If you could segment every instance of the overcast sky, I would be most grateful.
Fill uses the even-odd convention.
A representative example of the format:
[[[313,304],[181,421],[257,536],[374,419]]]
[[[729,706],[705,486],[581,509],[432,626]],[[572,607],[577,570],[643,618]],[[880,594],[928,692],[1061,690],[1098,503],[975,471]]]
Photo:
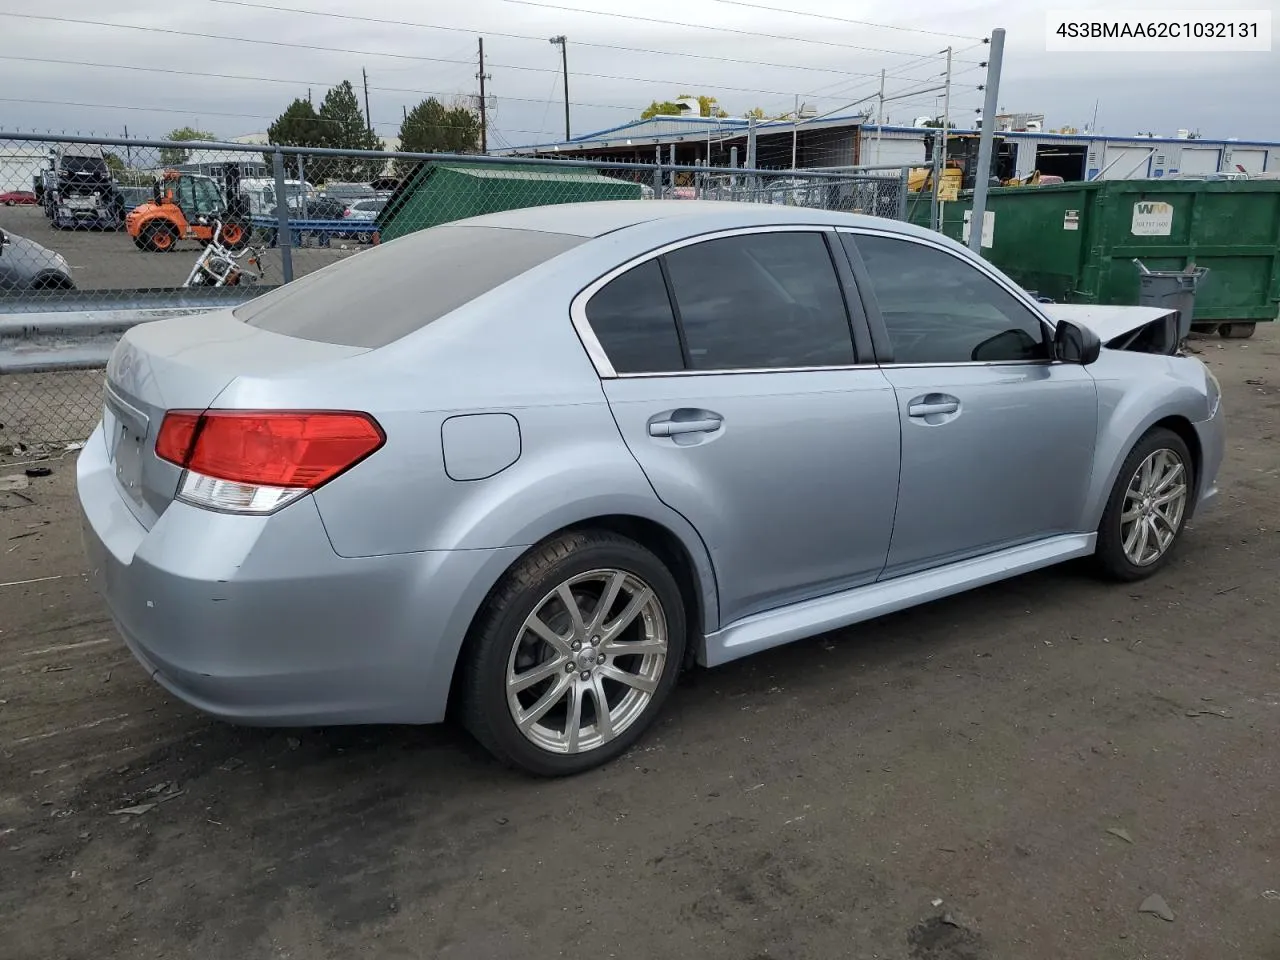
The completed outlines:
[[[121,134],[157,136],[189,124],[228,138],[262,131],[291,99],[311,91],[317,105],[327,86],[348,78],[359,88],[362,68],[368,71],[372,120],[383,137],[395,135],[402,112],[430,92],[448,98],[476,92],[476,38],[484,35],[490,95],[497,97],[490,144],[525,144],[561,138],[564,130],[560,51],[546,38],[567,35],[574,135],[626,123],[651,101],[684,92],[714,95],[735,116],[756,105],[775,115],[791,109],[796,95],[824,112],[875,94],[883,68],[889,96],[941,84],[944,46],[955,47],[952,122],[969,123],[980,105],[986,49],[978,40],[999,25],[1009,31],[999,105],[1005,110],[1043,112],[1049,127],[1088,125],[1098,102],[1098,130],[1119,136],[1149,131],[1171,135],[1182,126],[1209,136],[1280,140],[1280,108],[1275,107],[1280,52],[1221,55],[1045,53],[1045,9],[1104,10],[1100,3],[1047,0],[989,3],[978,0],[927,0],[917,3],[799,0],[751,0],[752,4],[796,10],[776,13],[725,0],[546,0],[561,10],[507,0],[471,0],[467,4],[390,0],[361,4],[331,0],[150,0],[66,0],[37,6],[33,0],[0,0],[0,12],[135,25],[147,31],[0,15],[0,59],[4,59],[0,129]],[[929,92],[888,104],[888,120],[899,123],[941,111],[941,94]],[[341,19],[339,14],[456,28],[448,30]],[[1280,0],[1252,0],[1231,5],[1271,10],[1280,25]],[[896,26],[866,26],[803,15],[799,10]],[[1168,10],[1171,4],[1126,0],[1123,7]],[[173,73],[94,67],[87,64],[144,66]],[[226,79],[183,75],[183,71],[227,75]]]

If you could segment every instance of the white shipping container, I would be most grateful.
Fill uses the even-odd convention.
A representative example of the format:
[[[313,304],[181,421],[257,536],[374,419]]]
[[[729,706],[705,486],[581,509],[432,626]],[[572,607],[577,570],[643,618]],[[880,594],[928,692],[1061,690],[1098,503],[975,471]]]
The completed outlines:
[[[7,154],[0,150],[0,193],[14,191],[33,191],[33,181],[47,166],[47,157],[39,153]]]

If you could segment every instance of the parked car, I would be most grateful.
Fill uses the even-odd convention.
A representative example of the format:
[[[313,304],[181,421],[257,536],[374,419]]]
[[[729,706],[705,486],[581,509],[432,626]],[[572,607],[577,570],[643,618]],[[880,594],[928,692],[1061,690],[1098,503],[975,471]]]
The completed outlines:
[[[46,248],[34,241],[0,229],[0,291],[7,292],[75,289],[75,284],[69,265],[63,256]]]
[[[0,193],[0,203],[5,206],[26,205],[35,205],[38,201],[34,192],[26,191],[9,191]]]
[[[374,234],[374,223],[388,201],[388,197],[378,197],[352,201],[345,214],[346,220],[367,221],[370,226],[369,232],[355,234],[358,242],[367,243],[372,241]]]
[[[126,214],[145,204],[153,202],[154,196],[154,188],[142,186],[126,186],[122,185],[118,187]]]
[[[686,664],[710,666],[1072,558],[1089,556],[1113,580],[1141,580],[1163,567],[1194,511],[1214,498],[1224,442],[1218,383],[1205,365],[1162,338],[1168,310],[1114,307],[1057,319],[991,265],[944,236],[900,222],[767,204],[658,201],[556,205],[512,210],[424,229],[328,267],[232,309],[131,327],[107,365],[104,419],[78,458],[77,476],[90,563],[127,645],[161,685],[202,710],[240,723],[283,725],[442,721],[449,706],[496,757],[538,775],[573,774],[618,756],[652,723]]]

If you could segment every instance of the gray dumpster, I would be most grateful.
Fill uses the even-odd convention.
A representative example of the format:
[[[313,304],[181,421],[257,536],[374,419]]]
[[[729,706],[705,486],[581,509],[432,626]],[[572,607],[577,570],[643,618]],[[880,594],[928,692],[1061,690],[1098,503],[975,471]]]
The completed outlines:
[[[1202,278],[1209,272],[1208,268],[1198,267],[1192,262],[1183,271],[1150,271],[1139,259],[1133,259],[1140,272],[1139,305],[1178,310],[1177,335],[1179,343],[1190,334],[1197,287]]]

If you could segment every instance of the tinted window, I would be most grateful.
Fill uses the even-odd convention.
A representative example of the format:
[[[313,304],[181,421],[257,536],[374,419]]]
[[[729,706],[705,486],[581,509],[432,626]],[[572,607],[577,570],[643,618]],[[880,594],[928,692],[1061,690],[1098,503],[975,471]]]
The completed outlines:
[[[442,226],[423,230],[363,252],[283,286],[235,309],[234,316],[252,326],[294,337],[360,347],[379,348],[414,331],[538,265],[582,243],[584,237],[502,228]]]
[[[844,365],[855,362],[851,334],[840,288],[822,234],[814,232],[773,232],[711,240],[684,247],[665,256],[692,369],[769,368]]]
[[[666,372],[684,369],[676,324],[658,260],[650,260],[617,277],[598,291],[588,303],[586,310],[591,327],[618,373]]]
[[[970,264],[947,253],[919,243],[883,237],[858,236],[855,243],[865,263],[874,293],[890,337],[896,363],[991,362],[1044,359],[1048,357],[1040,320],[999,285]],[[855,244],[853,237],[846,234],[842,238],[846,244]]]

